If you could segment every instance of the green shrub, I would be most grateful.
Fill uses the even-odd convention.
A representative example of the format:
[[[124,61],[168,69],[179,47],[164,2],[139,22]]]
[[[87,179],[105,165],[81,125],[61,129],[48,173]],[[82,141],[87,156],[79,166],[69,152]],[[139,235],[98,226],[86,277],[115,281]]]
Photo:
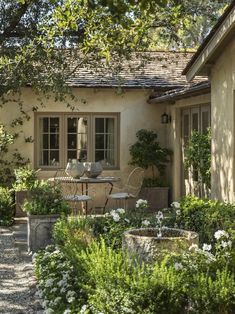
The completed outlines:
[[[35,170],[30,168],[29,166],[24,166],[26,167],[21,167],[17,169],[14,170],[16,180],[15,181],[13,185],[13,187],[15,191],[30,190],[34,187],[35,182],[37,179],[37,172],[40,170]]]
[[[33,215],[59,214],[66,214],[70,212],[70,209],[68,205],[64,200],[61,192],[58,186],[52,186],[49,182],[41,181],[36,181],[31,191],[30,196],[30,201],[26,200],[22,206],[23,210]]]
[[[13,217],[14,211],[13,206],[14,206],[12,193],[11,192],[8,188],[0,187],[0,225],[8,225],[12,223],[13,221]]]
[[[181,200],[180,205],[180,215],[173,215],[173,221],[171,221],[171,225],[177,224],[177,226],[183,229],[195,231],[199,233],[199,238],[201,243],[213,241],[213,236],[216,230],[222,229],[225,230],[231,229],[235,229],[235,206],[232,204],[216,201],[205,199],[200,199],[194,196],[186,196]]]

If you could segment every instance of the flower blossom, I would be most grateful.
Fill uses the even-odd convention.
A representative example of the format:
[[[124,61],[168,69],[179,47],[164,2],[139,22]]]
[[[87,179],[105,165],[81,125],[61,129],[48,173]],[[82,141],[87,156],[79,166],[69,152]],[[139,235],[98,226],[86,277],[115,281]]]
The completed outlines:
[[[180,263],[176,262],[175,264],[174,262],[174,267],[176,270],[180,270],[183,269],[183,265]]]
[[[228,238],[229,236],[229,235],[226,231],[222,230],[217,230],[214,235],[214,237],[218,240],[223,237],[224,237]]]
[[[119,208],[115,211],[120,214],[124,214],[125,213],[125,209],[121,208]]]
[[[180,203],[178,202],[172,202],[171,204],[171,208],[172,207],[179,209],[180,209]]]
[[[156,216],[157,220],[159,221],[163,219],[164,217],[162,212],[160,211],[159,210]]]
[[[139,199],[138,201],[137,199],[136,206],[137,210],[139,208],[145,208],[149,205],[148,204],[147,200]]]
[[[148,221],[147,219],[142,221],[142,225],[147,227],[148,226],[150,225],[149,219]]]
[[[227,242],[222,240],[221,242],[221,246],[224,248],[228,248],[227,247],[231,248],[232,244],[232,241],[230,240]]]
[[[47,288],[52,286],[54,282],[55,281],[51,278],[47,279],[45,283],[45,287],[47,287]]]
[[[119,215],[115,210],[112,210],[110,213],[114,221],[117,222],[120,220],[120,216]]]
[[[176,214],[177,216],[181,215],[181,210],[179,208],[177,211],[176,209]]]
[[[212,248],[211,244],[208,244],[204,243],[202,248],[204,252],[205,251],[210,251]]]

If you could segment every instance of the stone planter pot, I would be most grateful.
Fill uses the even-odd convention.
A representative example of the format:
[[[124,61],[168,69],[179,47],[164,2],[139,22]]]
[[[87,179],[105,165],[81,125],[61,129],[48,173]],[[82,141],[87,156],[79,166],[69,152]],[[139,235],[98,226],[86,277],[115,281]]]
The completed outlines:
[[[78,179],[83,176],[84,172],[85,172],[85,168],[83,164],[75,159],[73,159],[72,162],[68,162],[65,170],[66,174],[76,179]]]
[[[28,252],[34,252],[42,248],[44,248],[48,245],[52,243],[52,229],[54,225],[60,216],[61,215],[32,215],[28,214],[27,227],[27,236]]]
[[[25,217],[28,215],[23,211],[22,211],[21,207],[25,200],[29,199],[29,192],[27,190],[24,190],[20,191],[16,191],[15,194],[15,201],[16,211],[15,216],[18,217]]]
[[[168,252],[172,252],[181,253],[188,250],[192,244],[198,244],[199,240],[198,234],[194,232],[180,229],[166,228],[162,228],[162,237],[158,237],[159,230],[155,228],[142,228],[138,229],[128,230],[123,234],[123,249],[127,251],[130,256],[132,256],[141,262],[153,262],[160,259]]]
[[[153,211],[169,207],[169,187],[142,187],[141,190],[139,197],[148,201],[149,206],[149,210]]]

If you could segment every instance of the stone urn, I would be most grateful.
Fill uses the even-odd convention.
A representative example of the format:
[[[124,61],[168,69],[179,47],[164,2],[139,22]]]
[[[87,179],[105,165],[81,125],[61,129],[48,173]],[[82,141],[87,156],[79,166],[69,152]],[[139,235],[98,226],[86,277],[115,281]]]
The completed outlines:
[[[83,175],[85,171],[85,167],[84,167],[83,163],[81,163],[77,160],[76,159],[72,159],[72,161],[69,161],[66,167],[65,172],[71,177],[76,178],[74,179],[78,179]]]
[[[102,163],[96,162],[86,162],[84,163],[85,169],[85,173],[88,178],[95,178],[101,174],[103,170],[103,168],[101,164]]]
[[[28,214],[27,227],[27,236],[28,252],[35,252],[46,247],[48,245],[52,243],[52,231],[53,227],[56,222],[60,217],[61,216],[57,214],[43,215],[34,215]]]
[[[123,234],[123,240],[122,244],[124,250],[128,252],[129,255],[141,262],[153,262],[162,259],[166,253],[172,252],[181,253],[188,250],[191,245],[199,243],[199,238],[197,232],[188,231],[180,229],[168,228],[162,228],[161,232],[163,236],[159,236],[159,229],[155,228],[142,228],[138,229],[128,230]]]

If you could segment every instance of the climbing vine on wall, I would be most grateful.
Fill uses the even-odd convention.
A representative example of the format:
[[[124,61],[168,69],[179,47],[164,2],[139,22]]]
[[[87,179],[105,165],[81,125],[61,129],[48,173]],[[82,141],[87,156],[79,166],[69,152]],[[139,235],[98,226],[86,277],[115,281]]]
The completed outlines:
[[[185,157],[184,162],[185,168],[193,170],[198,172],[201,183],[205,184],[206,188],[210,189],[211,183],[211,131],[209,127],[205,134],[201,134],[197,131],[193,131],[189,141],[188,145],[185,149]]]

